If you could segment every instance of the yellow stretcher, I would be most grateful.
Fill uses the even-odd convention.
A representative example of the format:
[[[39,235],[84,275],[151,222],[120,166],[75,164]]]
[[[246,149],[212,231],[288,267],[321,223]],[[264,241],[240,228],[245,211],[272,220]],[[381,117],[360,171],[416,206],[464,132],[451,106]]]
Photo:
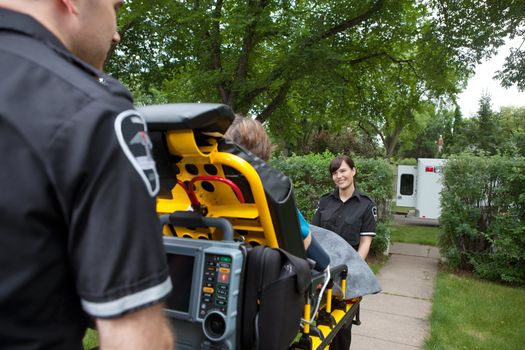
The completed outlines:
[[[228,106],[217,104],[170,104],[144,107],[140,109],[148,124],[148,131],[154,145],[153,152],[159,174],[161,189],[157,198],[157,211],[160,217],[176,212],[192,211],[206,218],[223,218],[231,223],[235,240],[252,247],[260,245],[283,249],[300,258],[306,258],[299,227],[291,184],[281,173],[270,168],[257,158],[231,142],[221,138],[235,116]],[[302,325],[297,329],[298,335],[289,347],[296,349],[326,349],[333,338],[344,325],[354,321],[361,298],[347,300],[333,295],[332,288],[335,280],[345,290],[347,273],[346,266],[342,265],[331,269],[331,278],[328,282],[323,274],[314,275],[309,290],[304,297],[304,313]],[[220,241],[225,240],[224,231],[216,227],[195,227],[177,226],[176,221],[163,226],[163,235],[201,240]],[[320,295],[322,285],[326,287]]]

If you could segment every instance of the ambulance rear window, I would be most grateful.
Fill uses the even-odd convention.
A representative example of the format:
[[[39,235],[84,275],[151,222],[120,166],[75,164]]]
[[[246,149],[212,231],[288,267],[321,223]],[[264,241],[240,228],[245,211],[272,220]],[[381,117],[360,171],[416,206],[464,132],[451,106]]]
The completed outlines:
[[[407,196],[413,195],[414,191],[414,175],[410,174],[403,174],[401,175],[400,186],[400,194],[403,195],[409,195]]]

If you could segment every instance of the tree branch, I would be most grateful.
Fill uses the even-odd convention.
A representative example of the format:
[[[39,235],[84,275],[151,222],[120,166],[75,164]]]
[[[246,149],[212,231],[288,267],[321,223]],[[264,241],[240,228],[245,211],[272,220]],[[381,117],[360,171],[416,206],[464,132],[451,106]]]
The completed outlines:
[[[372,139],[374,137],[373,136],[369,131],[362,123],[364,122],[374,129],[376,135],[378,135],[381,139],[384,145],[385,143],[385,139],[381,131],[377,126],[370,122],[365,120],[366,121],[360,120],[358,123],[358,127],[364,132],[368,135],[368,137]]]
[[[272,113],[283,103],[288,92],[290,88],[291,84],[290,82],[286,82],[286,83],[282,85],[277,94],[272,101],[256,118],[261,124],[265,122]]]
[[[265,0],[258,1],[250,0],[248,3],[248,15],[250,18],[245,30],[241,52],[237,65],[236,72],[232,86],[240,86],[246,79],[248,72],[248,65],[250,56],[256,41],[256,29],[259,23],[259,16],[267,5],[269,1]],[[238,94],[237,90],[231,90],[229,96],[228,103],[231,107],[234,104]]]
[[[220,48],[221,39],[220,34],[220,18],[222,10],[223,0],[217,0],[215,4],[215,8],[212,15],[212,19],[210,39],[211,69],[222,73],[221,53]],[[228,93],[224,85],[224,82],[220,82],[216,85],[223,103],[227,103],[229,98]]]
[[[375,53],[373,53],[369,54],[365,56],[356,58],[349,61],[344,61],[352,65],[358,64],[373,58],[380,57],[385,57],[389,59],[391,61],[397,64],[401,65],[405,64],[409,66],[415,76],[419,78],[419,76],[416,69],[413,64],[413,60],[411,59],[400,59],[393,56],[387,52],[383,51]]]
[[[275,69],[271,72],[266,80],[267,82],[271,82],[282,76],[287,66],[289,66],[291,60],[295,57],[294,52],[302,52],[309,47],[311,47],[321,39],[325,39],[338,33],[353,27],[367,20],[383,6],[384,0],[376,0],[371,7],[361,14],[329,29],[323,33],[305,40],[303,45],[299,46],[293,52],[292,51],[282,63],[277,65]],[[249,105],[253,99],[269,89],[270,84],[268,83],[261,86],[254,88],[250,91],[246,92],[242,97],[242,101],[240,101],[240,105]],[[360,62],[357,58],[355,63]],[[365,58],[361,58],[363,61]]]
[[[275,70],[271,72],[269,78],[265,79],[264,83],[241,96],[241,100],[236,104],[240,107],[250,105],[252,100],[254,99],[262,93],[266,91],[270,88],[270,83],[276,80],[281,77],[284,73],[285,69],[283,65],[279,65]]]
[[[361,14],[357,16],[339,24],[331,28],[320,35],[320,39],[325,39],[339,33],[346,31],[346,30],[355,26],[367,20],[377,12],[383,6],[384,0],[376,0],[376,2],[367,10]]]
[[[385,148],[387,152],[387,157],[390,158],[394,153],[395,148],[398,142],[399,137],[404,127],[404,125],[400,125],[398,124],[395,129],[393,134],[386,137],[386,143],[384,143]]]

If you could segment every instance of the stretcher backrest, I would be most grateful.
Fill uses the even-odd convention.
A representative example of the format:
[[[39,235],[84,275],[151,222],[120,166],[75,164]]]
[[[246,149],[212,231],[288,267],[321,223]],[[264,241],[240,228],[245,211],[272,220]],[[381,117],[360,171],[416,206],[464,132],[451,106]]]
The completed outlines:
[[[282,248],[295,255],[304,258],[305,254],[300,231],[292,185],[290,179],[271,167],[248,151],[221,137],[235,117],[229,106],[218,104],[170,104],[143,107],[139,109],[144,116],[148,125],[149,134],[153,144],[153,154],[159,174],[161,187],[157,200],[157,211],[159,215],[180,211],[195,210],[209,217],[222,217],[228,219],[232,224],[237,237],[252,245],[263,245]],[[164,226],[164,234],[197,239],[222,240],[222,233],[215,228],[170,227]]]

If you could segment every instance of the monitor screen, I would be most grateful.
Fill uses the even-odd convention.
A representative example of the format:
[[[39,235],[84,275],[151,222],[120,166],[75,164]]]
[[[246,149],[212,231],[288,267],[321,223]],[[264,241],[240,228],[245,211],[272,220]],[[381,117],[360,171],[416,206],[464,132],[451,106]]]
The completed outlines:
[[[167,253],[167,258],[170,275],[173,287],[171,292],[167,300],[167,309],[187,313],[189,312],[190,301],[192,288],[193,271],[195,258],[193,256]]]

